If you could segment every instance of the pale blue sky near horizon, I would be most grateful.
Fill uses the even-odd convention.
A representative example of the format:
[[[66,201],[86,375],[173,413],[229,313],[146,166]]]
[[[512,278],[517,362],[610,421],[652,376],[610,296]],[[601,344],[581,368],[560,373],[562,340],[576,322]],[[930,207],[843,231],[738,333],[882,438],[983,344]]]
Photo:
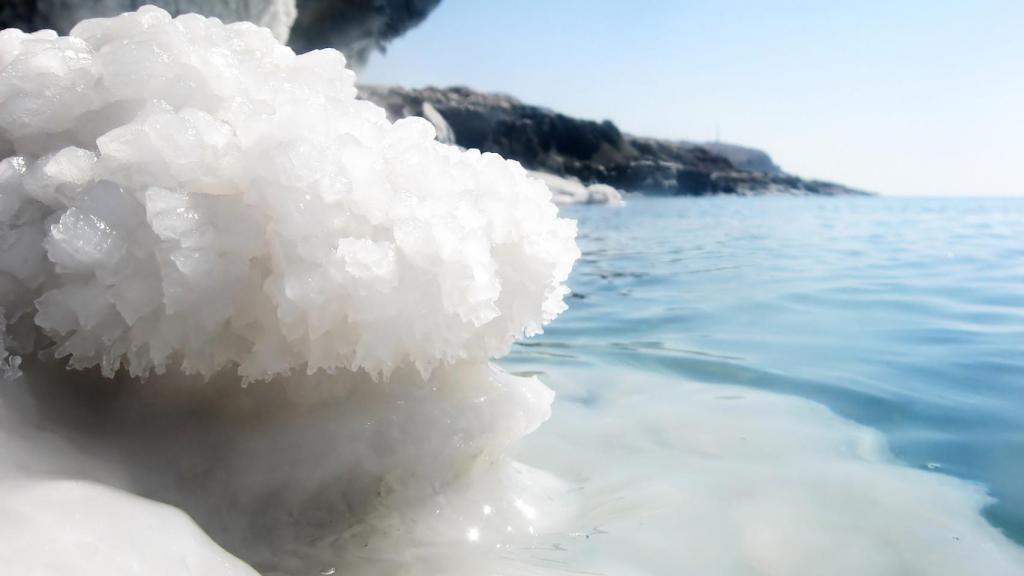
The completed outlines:
[[[373,57],[361,74],[361,82],[412,85],[460,85],[512,94],[527,102],[586,118],[611,120],[628,133],[696,141],[720,140],[767,150],[781,167],[800,176],[826,179],[889,195],[1024,196],[1024,0],[785,1],[593,0],[444,0],[425,22],[391,44],[385,55]]]

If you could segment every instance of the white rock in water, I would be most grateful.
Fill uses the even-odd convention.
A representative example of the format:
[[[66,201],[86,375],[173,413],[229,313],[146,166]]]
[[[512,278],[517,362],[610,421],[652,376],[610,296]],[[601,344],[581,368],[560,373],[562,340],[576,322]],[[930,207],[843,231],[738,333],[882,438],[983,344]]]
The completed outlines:
[[[610,186],[602,184],[592,184],[586,187],[579,179],[572,177],[564,177],[541,171],[530,171],[530,176],[543,182],[552,191],[552,198],[555,203],[560,205],[577,204],[606,204],[612,206],[621,206],[625,203],[621,193],[616,189]]]
[[[621,206],[625,204],[623,197],[621,192],[613,187],[605,184],[592,184],[587,186],[587,191],[589,196],[588,203],[601,204],[607,204],[613,206]]]
[[[70,574],[84,576],[258,576],[255,571],[217,546],[183,513],[173,508],[100,485],[77,481],[11,482],[0,482],[0,561],[4,573],[31,576]]]
[[[434,126],[437,140],[442,143],[456,145],[456,138],[453,130],[444,117],[430,102],[424,101],[421,110],[421,116],[428,121]]]
[[[355,99],[354,78],[340,53],[328,49],[297,56],[264,29],[246,23],[226,24],[192,14],[173,19],[160,8],[147,7],[115,18],[83,21],[67,37],[5,29],[0,35],[0,136],[2,203],[0,270],[14,277],[31,306],[4,311],[10,322],[28,314],[75,367],[101,366],[108,376],[122,365],[138,376],[179,364],[186,371],[207,375],[236,364],[243,377],[260,379],[295,370],[357,370],[386,375],[400,365],[415,365],[424,375],[438,365],[505,355],[515,338],[535,333],[564,308],[565,280],[577,255],[574,222],[559,219],[548,190],[518,165],[491,154],[460,150],[434,142],[434,128],[421,118],[389,123],[380,107]]]

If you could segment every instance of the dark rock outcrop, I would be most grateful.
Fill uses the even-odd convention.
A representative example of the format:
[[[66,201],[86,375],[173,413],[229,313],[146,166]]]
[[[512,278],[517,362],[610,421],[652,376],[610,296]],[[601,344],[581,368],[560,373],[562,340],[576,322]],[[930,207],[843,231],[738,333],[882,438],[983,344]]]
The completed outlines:
[[[327,47],[335,47],[342,51],[353,65],[360,68],[374,51],[382,51],[387,43],[423,21],[442,0],[297,0],[298,15],[292,28],[289,44],[298,52]]]
[[[525,104],[508,95],[480,93],[463,87],[411,89],[395,87],[362,86],[360,95],[385,107],[392,120],[412,114],[421,115],[425,107],[441,115],[460,146],[494,152],[518,160],[527,168],[580,179],[584,183],[602,183],[624,190],[649,193],[688,195],[715,194],[747,194],[778,192],[833,195],[863,193],[837,184],[805,180],[782,172],[763,151],[724,144],[702,144],[637,137],[622,133],[611,121],[598,122],[574,118],[545,108]]]
[[[353,66],[360,67],[374,50],[383,50],[386,43],[423,21],[442,0],[1,0],[0,5],[0,29],[17,28],[28,31],[52,29],[65,36],[78,21],[87,18],[112,16],[150,4],[158,5],[173,15],[194,12],[219,18],[225,22],[250,21],[270,28],[279,39],[286,39],[297,52],[330,47],[341,50]]]

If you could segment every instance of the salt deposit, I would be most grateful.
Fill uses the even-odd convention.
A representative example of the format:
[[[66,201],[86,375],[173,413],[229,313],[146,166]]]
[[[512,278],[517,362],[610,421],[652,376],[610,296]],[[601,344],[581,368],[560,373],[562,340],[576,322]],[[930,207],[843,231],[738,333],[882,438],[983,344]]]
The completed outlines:
[[[894,458],[880,432],[851,422],[810,401],[743,387],[682,381],[650,372],[624,370],[608,363],[582,369],[556,368],[544,376],[559,392],[552,419],[517,451],[519,459],[562,476],[580,498],[568,532],[547,536],[532,560],[537,566],[571,566],[576,573],[625,575],[684,574],[786,576],[958,576],[968,574],[1012,576],[1024,573],[1024,550],[987,522],[980,511],[992,501],[981,485],[905,465]]]
[[[159,504],[106,487],[85,482],[66,481],[3,482],[0,487],[0,562],[5,573],[24,575],[53,574],[89,574],[93,566],[101,569],[96,574],[138,574],[141,566],[147,576],[178,576],[185,565],[189,574],[208,576],[256,576],[256,572],[218,547],[181,512],[169,506]]]
[[[328,569],[353,574],[433,568],[437,574],[483,569],[532,536],[551,515],[523,514],[558,490],[558,481],[505,461],[503,451],[547,418],[552,395],[538,380],[510,377],[487,363],[564,310],[565,280],[577,255],[574,222],[558,218],[549,190],[515,162],[438,143],[431,123],[419,118],[390,123],[381,108],[355,98],[354,78],[340,53],[326,49],[297,56],[264,28],[189,15],[173,18],[156,7],[112,18],[83,21],[65,38],[50,32],[0,31],[0,311],[3,317],[4,385],[0,400],[0,506],[39,519],[19,540],[0,540],[0,557],[7,566],[33,566],[42,574],[64,573],[44,561],[48,550],[96,575],[159,573],[182,561],[187,574],[249,573],[179,515],[121,492],[78,483],[50,484],[52,477],[96,482],[174,505],[189,513],[215,540],[265,574],[306,574]],[[69,498],[80,520],[44,541]],[[98,533],[96,514],[119,510]],[[139,530],[151,531],[151,539],[136,546]],[[97,537],[110,544],[87,550]]]
[[[576,256],[574,223],[558,219],[548,190],[517,165],[492,154],[460,151],[435,142],[433,126],[421,118],[388,123],[381,108],[355,99],[354,78],[338,52],[329,49],[296,56],[263,29],[244,23],[226,25],[191,14],[173,20],[161,9],[145,8],[116,18],[83,21],[68,37],[6,30],[0,36],[0,139],[5,249],[0,266],[17,285],[19,306],[4,307],[9,323],[27,314],[56,344],[55,353],[77,367],[100,366],[109,377],[122,365],[137,376],[178,364],[187,372],[208,375],[235,364],[245,378],[264,378],[297,370],[363,370],[383,376],[402,364],[414,365],[426,376],[436,365],[501,356],[518,336],[533,334],[564,308],[565,279]]]
[[[109,380],[94,371],[68,372],[53,364],[26,358],[21,377],[6,379],[0,405],[0,507],[5,498],[3,487],[25,486],[25,479],[72,478],[111,486],[172,505],[187,512],[217,543],[265,574],[313,574],[330,567],[347,574],[368,575],[432,568],[429,573],[452,574],[491,570],[501,563],[514,564],[533,544],[535,534],[554,532],[565,512],[563,484],[546,474],[506,462],[504,452],[548,417],[552,392],[534,378],[513,377],[483,363],[438,369],[424,382],[415,370],[400,369],[388,381],[374,382],[366,374],[298,375],[241,387],[237,378],[225,373],[207,380],[170,373],[140,382],[124,378]],[[82,521],[64,531],[62,554],[75,556],[75,542],[89,540],[93,524]],[[112,545],[93,564],[96,576],[126,575],[107,566],[121,564],[121,545]],[[122,492],[108,491],[82,504],[81,514],[95,514]],[[157,573],[168,556],[151,555],[143,547],[131,558]],[[136,530],[135,524],[111,522],[103,537],[115,540]],[[60,515],[60,502],[34,498],[43,517]],[[0,558],[42,550],[42,544],[13,550],[0,538]],[[185,546],[199,546],[207,539],[177,530]],[[140,516],[159,509],[126,502],[122,506]],[[46,523],[39,523],[32,533],[44,539]],[[37,556],[18,560],[22,565],[40,561]],[[138,521],[163,526],[165,518]]]
[[[210,17],[215,17],[225,22],[248,21],[270,29],[279,40],[286,41],[297,16],[296,0],[151,0],[147,3],[142,0],[17,0],[15,8],[7,8],[1,12],[3,27],[15,27],[27,30],[45,28],[55,30],[65,35],[80,21],[86,18],[111,17],[137,8],[144,3],[159,6],[174,14],[194,12]]]
[[[611,206],[621,206],[625,204],[622,193],[613,187],[603,184],[584,185],[579,179],[571,177],[564,177],[541,171],[530,171],[531,176],[545,183],[552,193],[552,198],[555,203],[560,205],[575,204],[605,204]]]

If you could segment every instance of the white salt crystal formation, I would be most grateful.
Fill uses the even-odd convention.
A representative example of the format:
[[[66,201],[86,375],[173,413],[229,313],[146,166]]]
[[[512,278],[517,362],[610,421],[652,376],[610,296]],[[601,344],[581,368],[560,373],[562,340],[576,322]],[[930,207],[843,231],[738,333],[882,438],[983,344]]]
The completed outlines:
[[[0,25],[28,30],[47,28],[66,34],[80,21],[86,18],[107,17],[134,10],[145,4],[157,5],[176,15],[194,12],[218,18],[225,22],[246,21],[256,23],[269,29],[282,42],[288,41],[290,30],[298,15],[296,0],[9,0],[0,5]]]
[[[553,498],[566,494],[565,487],[540,473],[508,462],[503,453],[547,418],[553,393],[535,378],[515,377],[481,362],[436,369],[425,383],[412,368],[400,368],[386,381],[374,382],[366,374],[301,374],[240,388],[237,377],[221,373],[207,381],[169,372],[140,382],[127,379],[107,380],[90,371],[66,371],[58,365],[27,358],[18,377],[0,378],[0,573],[61,576],[73,565],[77,576],[131,576],[172,573],[181,576],[225,576],[213,561],[225,557],[222,547],[266,576],[314,575],[329,568],[348,576],[377,576],[383,574],[517,574],[515,567],[531,561],[536,535],[556,532],[565,516]],[[131,496],[127,492],[173,506],[188,514],[203,532],[197,531],[181,514]],[[85,489],[98,484],[112,488],[104,491]]]
[[[529,171],[531,177],[541,180],[551,190],[553,202],[560,205],[583,204],[600,204],[618,207],[624,206],[625,202],[621,192],[610,186],[603,184],[596,184],[584,185],[579,179],[572,177],[564,177],[541,171]]]
[[[62,574],[72,565],[88,576],[170,572],[195,576],[250,573],[178,514],[127,495],[125,491],[181,508],[221,545],[265,574],[310,574],[336,568],[339,573],[490,573],[495,560],[504,561],[551,518],[532,513],[548,482],[507,464],[503,452],[547,418],[553,394],[535,378],[517,378],[488,365],[488,359],[505,354],[516,338],[536,332],[564,308],[565,280],[577,255],[574,222],[559,219],[548,189],[513,161],[439,144],[429,121],[413,118],[390,124],[381,108],[355,98],[354,78],[340,53],[329,49],[297,56],[262,27],[188,15],[175,18],[151,6],[113,18],[83,21],[65,38],[49,32],[0,31],[0,389],[0,535],[0,566],[25,568],[35,574]],[[267,381],[241,389],[239,379]],[[107,379],[121,370],[136,378]],[[31,525],[11,519],[31,515]]]
[[[564,308],[565,280],[577,254],[574,222],[559,219],[549,191],[513,161],[439,144],[429,122],[416,118],[390,123],[381,108],[355,98],[354,78],[340,53],[328,49],[297,56],[263,28],[188,15],[173,19],[161,9],[149,7],[113,18],[83,21],[66,38],[47,31],[30,34],[11,29],[0,32],[0,299],[9,334],[21,352],[52,344],[52,353],[79,368],[99,366],[108,377],[124,366],[134,376],[175,368],[207,376],[227,366],[249,380],[297,371],[364,370],[379,377],[407,364],[425,375],[438,366],[504,355],[516,338],[535,333]],[[32,331],[13,328],[32,323],[46,336],[33,342]]]

